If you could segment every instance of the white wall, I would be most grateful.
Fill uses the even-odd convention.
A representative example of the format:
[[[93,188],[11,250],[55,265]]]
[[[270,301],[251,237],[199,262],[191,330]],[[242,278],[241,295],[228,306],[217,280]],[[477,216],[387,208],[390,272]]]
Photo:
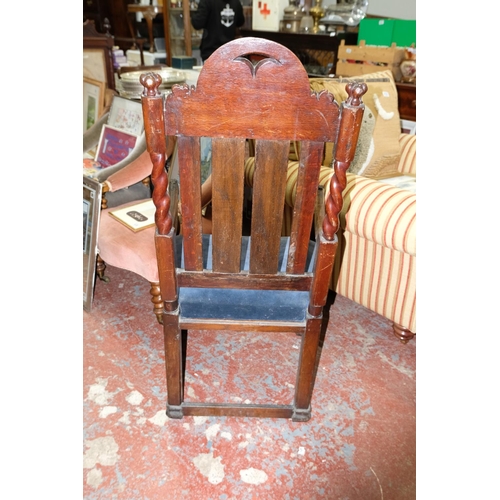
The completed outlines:
[[[367,14],[399,19],[416,20],[416,0],[368,0],[368,5]]]

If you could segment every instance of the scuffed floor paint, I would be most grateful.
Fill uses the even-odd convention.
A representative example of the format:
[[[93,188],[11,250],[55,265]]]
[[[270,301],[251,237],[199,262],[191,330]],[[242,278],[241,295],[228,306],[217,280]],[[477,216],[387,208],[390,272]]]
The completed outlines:
[[[165,413],[166,392],[162,329],[152,312],[148,282],[132,273],[108,266],[109,284],[97,280],[92,314],[84,313],[84,380],[83,491],[85,500],[146,500],[184,498],[191,500],[329,500],[414,499],[416,494],[415,452],[416,339],[404,346],[395,338],[388,320],[340,296],[329,309],[329,320],[320,360],[312,403],[312,419],[305,423],[295,423],[288,420],[221,417],[185,417],[181,420],[169,419]],[[290,403],[293,397],[298,349],[297,336],[285,333],[268,336],[201,331],[189,334],[186,373],[186,399],[192,400]]]
[[[200,454],[193,459],[193,462],[202,475],[208,478],[209,483],[216,485],[220,483],[224,478],[224,465],[221,463],[222,457],[213,458],[213,452],[209,452],[211,453]]]

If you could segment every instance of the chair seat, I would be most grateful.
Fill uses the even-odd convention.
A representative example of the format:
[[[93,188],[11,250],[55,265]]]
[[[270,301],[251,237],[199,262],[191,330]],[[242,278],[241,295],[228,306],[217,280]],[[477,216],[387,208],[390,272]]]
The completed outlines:
[[[291,322],[305,322],[309,298],[309,291],[261,290],[224,289],[216,288],[195,288],[179,287],[179,301],[181,321],[199,319],[244,321],[249,320]]]
[[[143,277],[150,282],[158,282],[158,271],[154,238],[155,231],[155,227],[151,227],[137,232],[133,232],[123,224],[114,219],[109,213],[110,210],[117,210],[114,208],[102,210],[99,228],[99,234],[106,234],[105,238],[98,238],[98,251],[103,261],[112,266],[131,271]],[[123,207],[136,204],[137,200],[120,206]]]

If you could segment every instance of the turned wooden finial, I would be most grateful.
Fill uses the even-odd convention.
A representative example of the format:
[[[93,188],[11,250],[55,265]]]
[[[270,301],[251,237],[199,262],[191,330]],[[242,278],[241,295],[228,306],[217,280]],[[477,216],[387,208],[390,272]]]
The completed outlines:
[[[346,101],[345,100],[346,105],[353,106],[358,106],[362,105],[362,96],[366,93],[368,89],[367,84],[363,82],[364,83],[348,83],[345,89],[348,94]]]
[[[160,95],[159,87],[162,82],[162,80],[159,74],[151,72],[147,73],[141,74],[140,78],[140,82],[144,88],[142,96],[155,97]]]
[[[325,239],[332,241],[339,227],[339,219],[338,215],[342,209],[343,201],[342,193],[346,186],[346,172],[350,165],[354,157],[358,140],[364,109],[364,105],[362,101],[362,96],[366,93],[368,88],[366,83],[359,83],[353,82],[346,85],[346,90],[348,97],[342,105],[341,120],[340,128],[337,142],[335,149],[333,166],[334,172],[330,180],[330,191],[328,196],[325,201],[325,209],[326,213],[323,222],[323,232]],[[354,130],[351,137],[350,130]]]

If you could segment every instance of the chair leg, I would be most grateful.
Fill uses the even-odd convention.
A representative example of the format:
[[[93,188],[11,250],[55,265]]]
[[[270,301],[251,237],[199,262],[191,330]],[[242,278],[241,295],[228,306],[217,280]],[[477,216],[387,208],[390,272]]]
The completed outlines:
[[[414,338],[415,334],[415,333],[410,331],[410,330],[395,323],[393,325],[394,334],[401,342],[405,344],[409,342],[410,340]]]
[[[99,254],[98,254],[96,258],[96,272],[100,280],[104,281],[106,283],[110,281],[109,277],[105,276],[104,273],[106,268],[106,264],[105,263],[102,259]]]
[[[183,336],[179,325],[178,310],[176,312],[165,314],[163,326],[164,330],[165,356],[167,385],[167,412],[168,417],[178,419],[183,418],[183,411],[182,407],[183,397]]]
[[[308,319],[302,341],[296,385],[294,405],[294,411],[292,417],[292,421],[297,421],[304,422],[309,420],[311,416],[311,401],[314,386],[318,349],[321,331],[322,316]]]
[[[161,295],[160,286],[158,282],[150,282],[151,288],[150,287],[151,300],[153,303],[153,309],[159,323],[163,325],[163,303]]]

